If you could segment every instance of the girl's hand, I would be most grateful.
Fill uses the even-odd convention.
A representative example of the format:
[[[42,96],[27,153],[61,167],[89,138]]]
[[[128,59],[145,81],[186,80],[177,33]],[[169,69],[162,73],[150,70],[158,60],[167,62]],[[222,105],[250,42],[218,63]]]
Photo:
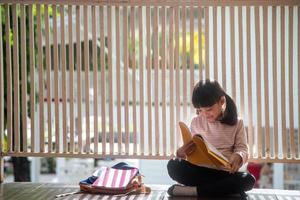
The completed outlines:
[[[237,172],[242,165],[243,164],[242,159],[242,158],[239,154],[235,153],[233,153],[229,160],[229,162],[231,166],[231,168],[230,173],[234,173]]]
[[[184,159],[193,152],[194,152],[196,148],[196,144],[191,140],[191,141],[181,147],[177,150],[176,155],[179,158]]]

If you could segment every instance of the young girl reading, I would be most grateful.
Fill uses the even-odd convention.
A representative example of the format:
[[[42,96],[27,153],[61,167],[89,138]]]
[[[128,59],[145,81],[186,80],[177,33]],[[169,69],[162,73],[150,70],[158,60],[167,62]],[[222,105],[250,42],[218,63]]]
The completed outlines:
[[[190,127],[192,134],[199,134],[215,147],[229,160],[230,166],[229,168],[216,169],[214,166],[201,166],[192,164],[185,160],[186,156],[190,154],[196,148],[194,143],[188,143],[177,150],[177,158],[170,160],[167,165],[169,176],[180,184],[175,184],[169,188],[168,193],[171,196],[221,196],[235,194],[239,194],[244,198],[248,195],[244,192],[252,189],[256,179],[249,173],[243,172],[238,172],[240,167],[247,162],[248,156],[248,148],[246,142],[246,134],[244,128],[243,121],[237,117],[237,109],[235,104],[231,97],[227,95],[217,81],[203,80],[195,85],[192,96],[192,101],[193,105],[196,109],[197,116],[193,118]]]

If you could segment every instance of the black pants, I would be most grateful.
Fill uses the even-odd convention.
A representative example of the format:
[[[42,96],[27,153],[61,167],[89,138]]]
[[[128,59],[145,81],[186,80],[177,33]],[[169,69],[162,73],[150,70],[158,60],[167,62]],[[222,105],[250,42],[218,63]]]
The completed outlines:
[[[253,175],[249,173],[243,172],[237,172],[232,174],[228,172],[194,165],[184,160],[173,159],[168,162],[167,167],[169,175],[172,179],[184,185],[189,186],[196,186],[197,190],[198,196],[213,196],[228,195],[232,194],[241,193],[252,189],[255,183],[255,179]]]

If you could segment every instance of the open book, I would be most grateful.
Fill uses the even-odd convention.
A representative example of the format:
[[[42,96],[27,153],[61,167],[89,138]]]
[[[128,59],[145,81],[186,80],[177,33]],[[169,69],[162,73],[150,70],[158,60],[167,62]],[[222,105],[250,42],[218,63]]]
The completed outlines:
[[[230,165],[228,159],[221,154],[216,148],[207,141],[200,135],[198,134],[193,136],[190,130],[185,123],[181,122],[179,122],[179,124],[181,131],[183,142],[185,144],[189,143],[192,139],[196,145],[196,149],[191,154],[187,156],[187,161],[188,161],[193,164],[197,165],[214,166],[218,168],[222,167],[225,168],[229,169]]]

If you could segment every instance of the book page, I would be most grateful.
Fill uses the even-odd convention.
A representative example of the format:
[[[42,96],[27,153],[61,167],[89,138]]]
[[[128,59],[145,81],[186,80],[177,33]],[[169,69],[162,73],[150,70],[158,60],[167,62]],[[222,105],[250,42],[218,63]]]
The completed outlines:
[[[215,166],[219,169],[219,166],[227,166],[229,162],[227,158],[222,155],[213,145],[206,141],[202,135],[198,134],[192,135],[191,131],[186,125],[184,122],[179,122],[179,124],[181,131],[182,137],[184,144],[186,144],[192,140],[196,145],[197,148],[190,154],[187,157],[187,161],[192,162],[190,163],[202,166],[204,165],[207,166]]]
[[[214,146],[204,139],[203,140],[205,143],[210,154],[211,153],[212,153],[220,157],[224,160],[228,162],[229,162],[229,161],[226,157],[221,154],[222,153],[218,151]]]

